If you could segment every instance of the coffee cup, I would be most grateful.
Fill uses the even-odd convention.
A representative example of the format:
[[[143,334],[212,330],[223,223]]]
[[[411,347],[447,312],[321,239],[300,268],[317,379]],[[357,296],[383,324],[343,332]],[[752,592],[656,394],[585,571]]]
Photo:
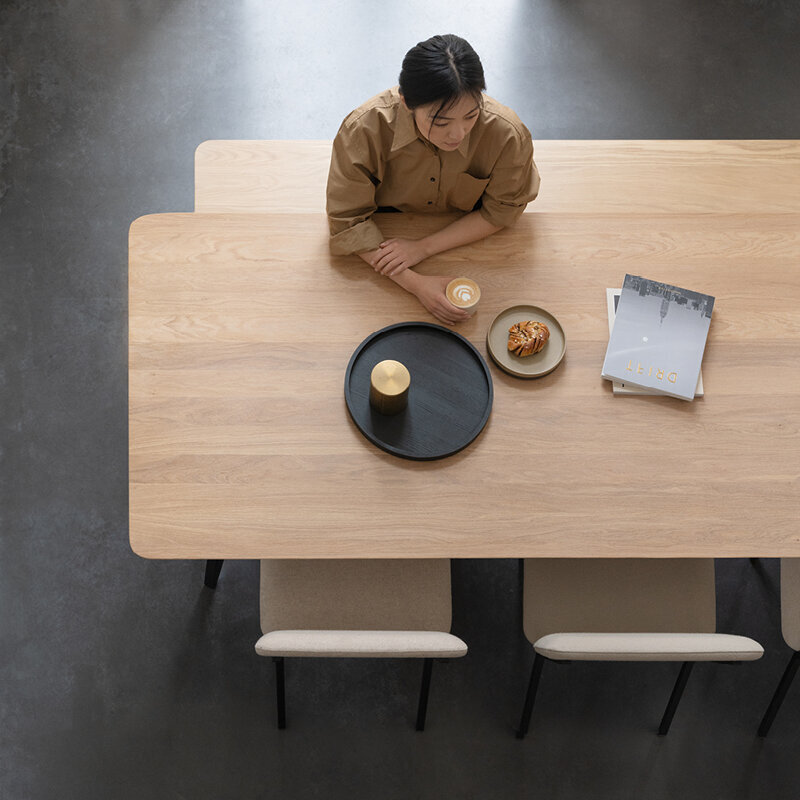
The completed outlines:
[[[471,279],[466,277],[459,277],[450,281],[446,288],[446,296],[449,302],[456,307],[466,311],[471,314],[474,312],[478,305],[481,295],[481,290],[477,283]]]

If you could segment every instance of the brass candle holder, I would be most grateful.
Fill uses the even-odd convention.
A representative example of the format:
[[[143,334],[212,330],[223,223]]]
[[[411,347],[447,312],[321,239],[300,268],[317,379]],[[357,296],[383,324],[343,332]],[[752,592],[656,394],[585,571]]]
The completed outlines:
[[[407,368],[400,362],[393,360],[384,360],[375,365],[371,372],[369,400],[371,407],[383,415],[394,415],[406,409],[410,384],[410,374]]]

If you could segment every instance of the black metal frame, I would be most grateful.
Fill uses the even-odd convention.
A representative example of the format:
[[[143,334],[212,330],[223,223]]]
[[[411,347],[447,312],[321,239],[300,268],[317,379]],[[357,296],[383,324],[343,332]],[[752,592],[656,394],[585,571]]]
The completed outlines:
[[[665,736],[668,732],[677,707],[689,678],[694,662],[687,661],[682,664],[681,668],[660,724],[658,731],[658,735]]]
[[[758,736],[763,738],[767,736],[776,715],[791,685],[800,664],[800,651],[795,651],[787,665],[777,687],[758,729]]]
[[[550,660],[536,652],[531,672],[519,726],[516,732],[516,738],[524,739],[528,731],[533,708],[545,660]],[[689,678],[694,662],[683,662],[658,729],[658,735],[663,736],[668,733],[673,718]],[[556,663],[569,663],[560,660]]]
[[[424,658],[423,671],[418,706],[418,710],[416,722],[416,731],[424,731],[426,718],[428,701],[431,679],[433,663],[433,658]]]
[[[423,663],[422,679],[417,711],[416,726],[416,731],[424,731],[425,727],[433,664],[433,658],[424,658]],[[285,676],[285,657],[273,657],[275,669],[277,712],[277,727],[282,730],[286,728]]]
[[[286,725],[285,700],[285,682],[284,657],[274,657],[276,682],[277,704],[277,725],[279,729],[285,729]]]
[[[525,699],[519,727],[516,733],[517,739],[523,739],[527,733],[537,690],[545,658],[536,652]]]
[[[224,560],[207,560],[206,565],[204,581],[204,585],[209,588],[214,589],[216,588],[218,580]]]

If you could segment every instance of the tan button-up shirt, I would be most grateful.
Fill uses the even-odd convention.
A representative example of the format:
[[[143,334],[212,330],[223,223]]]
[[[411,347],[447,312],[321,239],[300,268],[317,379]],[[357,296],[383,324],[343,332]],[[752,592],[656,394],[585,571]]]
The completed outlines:
[[[337,255],[374,250],[384,239],[372,216],[378,207],[390,207],[409,212],[471,212],[480,200],[480,213],[491,224],[502,228],[513,224],[538,193],[540,178],[534,162],[531,134],[513,111],[485,95],[477,122],[455,151],[440,150],[425,139],[418,130],[413,115],[403,104],[396,87],[376,96],[347,116],[334,140],[327,189],[327,210],[331,239],[331,251]]]

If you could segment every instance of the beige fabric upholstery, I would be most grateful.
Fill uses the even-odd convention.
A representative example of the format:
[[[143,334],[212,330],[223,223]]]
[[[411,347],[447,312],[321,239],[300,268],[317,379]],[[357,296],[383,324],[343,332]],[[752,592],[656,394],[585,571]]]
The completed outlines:
[[[451,624],[450,564],[448,559],[336,559],[332,560],[265,560],[261,562],[261,624],[263,634],[275,630],[428,630],[449,631]]]
[[[458,657],[466,654],[467,648],[463,641],[449,633],[451,622],[450,562],[446,559],[339,559],[333,560],[262,560],[261,565],[261,626],[264,634],[255,646],[258,654],[271,656],[424,657]]]
[[[716,607],[713,559],[525,559],[524,632],[531,644],[548,634],[573,632],[594,633],[635,633],[645,631],[652,633],[714,633],[716,628]]]
[[[781,615],[782,633],[787,645],[796,651],[800,651],[800,558],[782,558],[781,563],[780,577],[781,585]]]
[[[687,633],[554,633],[542,637],[533,644],[535,651],[548,658],[558,660],[625,661],[733,661],[756,660],[763,655],[763,647],[753,640],[743,636],[723,634]]]
[[[456,658],[466,655],[467,647],[463,641],[450,633],[431,631],[371,631],[280,630],[263,635],[256,644],[256,653],[266,656],[301,657],[305,656],[322,657],[396,657],[419,658]]]

